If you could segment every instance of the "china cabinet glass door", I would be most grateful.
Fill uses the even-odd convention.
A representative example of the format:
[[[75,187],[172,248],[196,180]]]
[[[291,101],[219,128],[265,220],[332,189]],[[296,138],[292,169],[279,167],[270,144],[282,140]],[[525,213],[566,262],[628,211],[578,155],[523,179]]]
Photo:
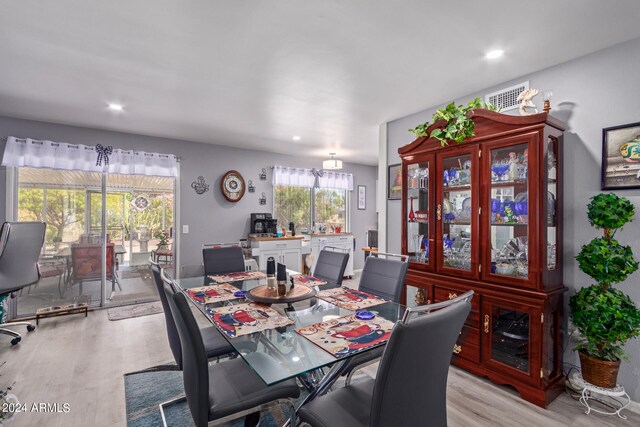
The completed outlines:
[[[484,220],[488,224],[487,243],[486,249],[489,253],[485,260],[486,267],[484,276],[490,280],[517,282],[525,283],[529,278],[530,223],[530,198],[531,190],[529,184],[531,180],[529,164],[529,142],[520,138],[516,143],[505,145],[504,141],[497,146],[483,151],[486,156],[483,170],[489,181]],[[531,218],[535,219],[533,210]]]
[[[537,369],[539,371],[539,366],[533,366],[533,361],[538,359],[533,356],[537,348],[533,336],[533,322],[540,320],[540,312],[536,308],[514,304],[486,296],[483,300],[483,309],[482,332],[484,342],[483,347],[483,357],[486,363],[498,365],[501,369],[508,368],[512,375],[532,379]]]
[[[478,249],[477,241],[478,211],[478,203],[476,199],[478,190],[477,169],[477,147],[461,149],[452,154],[438,156],[438,203],[436,209],[439,233],[438,258],[438,265],[441,270],[452,269],[454,274],[467,277],[477,277],[477,255]]]
[[[557,165],[558,151],[558,140],[553,137],[549,137],[547,143],[547,155],[545,169],[547,177],[546,181],[547,185],[546,190],[546,222],[546,256],[544,259],[547,271],[552,271],[556,270],[558,255],[557,246],[559,229],[558,228],[557,202],[558,198],[558,187],[557,183],[558,175]]]
[[[429,156],[418,160],[414,163],[408,163],[405,168],[406,190],[404,211],[406,228],[405,239],[405,253],[409,255],[409,262],[413,263],[412,268],[427,269],[432,265],[433,234],[431,224],[432,219],[430,209],[432,201],[432,187],[430,177],[433,165],[433,157]]]

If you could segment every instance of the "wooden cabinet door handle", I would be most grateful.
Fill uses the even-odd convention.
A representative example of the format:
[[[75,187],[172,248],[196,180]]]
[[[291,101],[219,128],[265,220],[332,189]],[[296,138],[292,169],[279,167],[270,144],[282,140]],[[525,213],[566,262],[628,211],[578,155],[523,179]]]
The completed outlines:
[[[460,354],[462,351],[462,347],[456,344],[455,344],[453,348],[453,353],[456,354]]]
[[[449,300],[450,300],[454,299],[458,297],[458,294],[454,293],[449,293],[448,296]]]
[[[437,219],[440,220],[442,219],[442,206],[443,205],[439,204],[437,206]]]
[[[485,333],[489,333],[489,315],[485,315],[484,318],[484,331]]]

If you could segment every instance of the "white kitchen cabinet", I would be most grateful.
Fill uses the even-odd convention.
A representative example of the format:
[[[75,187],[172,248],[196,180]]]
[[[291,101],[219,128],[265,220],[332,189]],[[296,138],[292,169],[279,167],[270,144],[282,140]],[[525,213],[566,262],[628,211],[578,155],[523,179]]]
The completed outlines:
[[[267,260],[269,257],[273,257],[277,263],[281,263],[286,265],[288,269],[300,272],[302,272],[302,238],[296,238],[264,239],[258,238],[250,239],[251,244],[252,256],[257,259],[259,268],[262,272],[266,270]]]
[[[354,237],[350,234],[328,234],[326,235],[311,235],[311,253],[313,257],[313,262],[311,272],[315,271],[315,268],[320,251],[327,246],[343,250],[349,254],[349,259],[344,274],[349,277],[353,276],[354,244]]]

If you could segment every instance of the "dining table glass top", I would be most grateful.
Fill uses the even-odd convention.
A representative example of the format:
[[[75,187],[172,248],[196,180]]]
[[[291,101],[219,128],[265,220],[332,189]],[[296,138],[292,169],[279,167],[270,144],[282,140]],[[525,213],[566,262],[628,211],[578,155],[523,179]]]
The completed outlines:
[[[335,357],[306,338],[297,333],[296,329],[332,319],[355,314],[355,311],[348,310],[317,298],[313,298],[295,304],[292,308],[287,308],[287,304],[272,304],[272,308],[292,320],[293,324],[235,337],[230,337],[223,333],[222,334],[254,371],[269,385],[324,367],[353,356]],[[203,304],[194,300],[187,290],[193,288],[218,284],[206,276],[174,279],[184,294],[215,327],[211,310],[250,302],[244,298],[230,300],[208,304]],[[392,302],[386,302],[366,309],[387,320],[395,322],[403,317],[405,306]],[[266,278],[242,280],[228,283],[239,290],[248,291],[255,287],[266,284]],[[261,358],[255,357],[255,353],[266,353],[279,363],[266,365],[260,363]],[[372,347],[362,351],[370,351]],[[320,290],[324,287],[319,285]]]

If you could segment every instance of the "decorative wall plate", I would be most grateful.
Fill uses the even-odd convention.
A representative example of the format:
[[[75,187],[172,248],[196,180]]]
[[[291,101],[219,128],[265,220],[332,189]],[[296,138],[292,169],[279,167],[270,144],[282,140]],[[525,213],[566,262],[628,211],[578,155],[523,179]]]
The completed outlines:
[[[242,198],[244,194],[246,189],[244,180],[240,173],[234,170],[230,170],[223,175],[221,182],[221,189],[222,193],[227,200],[231,202],[238,202]]]
[[[130,205],[140,212],[146,210],[149,205],[149,201],[148,198],[143,195],[140,195],[131,200]]]

